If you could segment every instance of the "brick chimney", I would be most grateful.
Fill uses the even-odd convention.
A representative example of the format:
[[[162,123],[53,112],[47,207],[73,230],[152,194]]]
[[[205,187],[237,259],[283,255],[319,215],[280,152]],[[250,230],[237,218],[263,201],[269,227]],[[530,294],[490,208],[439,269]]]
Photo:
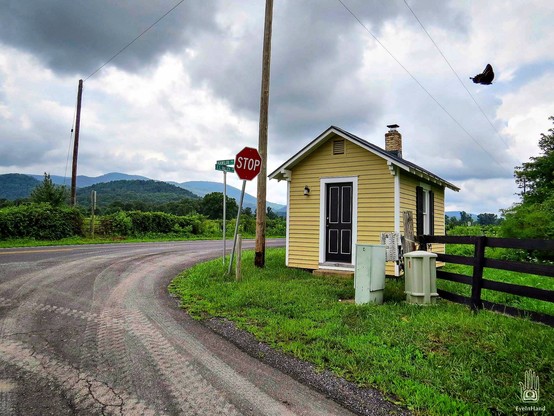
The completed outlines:
[[[402,158],[402,137],[400,133],[396,130],[399,126],[396,124],[386,125],[390,129],[385,135],[385,150],[395,156]]]

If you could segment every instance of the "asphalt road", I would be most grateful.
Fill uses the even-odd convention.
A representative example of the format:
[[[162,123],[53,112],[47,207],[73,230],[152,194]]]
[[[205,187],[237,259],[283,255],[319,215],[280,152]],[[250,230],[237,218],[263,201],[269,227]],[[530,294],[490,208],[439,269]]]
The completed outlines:
[[[359,388],[327,372],[318,372],[310,365],[272,350],[226,321],[214,320],[202,324],[191,319],[166,292],[169,282],[181,271],[201,261],[221,256],[222,244],[219,240],[192,242],[127,244],[0,249],[0,415],[231,415],[352,415],[340,402],[362,415],[407,414],[406,410],[395,406],[376,391]],[[284,240],[267,240],[267,246],[284,245]],[[253,241],[244,241],[243,248],[253,247]]]
[[[195,242],[132,244],[10,249],[0,250],[0,415],[72,415],[76,414],[173,415],[349,415],[348,411],[326,397],[245,353],[233,344],[189,317],[167,293],[167,285],[176,274],[199,261],[219,256],[222,242]],[[267,245],[284,243],[269,240]],[[253,242],[245,242],[247,248]]]

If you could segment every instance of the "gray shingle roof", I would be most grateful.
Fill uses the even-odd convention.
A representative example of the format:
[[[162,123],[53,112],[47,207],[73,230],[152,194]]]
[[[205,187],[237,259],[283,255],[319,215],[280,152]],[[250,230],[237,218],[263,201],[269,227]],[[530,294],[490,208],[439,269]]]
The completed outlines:
[[[347,131],[335,126],[330,126],[324,132],[284,163],[277,169],[269,175],[269,179],[276,179],[280,180],[284,178],[283,175],[284,170],[289,170],[306,157],[327,140],[331,133],[334,133],[357,144],[363,148],[381,157],[391,163],[417,176],[439,184],[455,191],[459,191],[458,187],[427,170],[407,160],[397,156]]]

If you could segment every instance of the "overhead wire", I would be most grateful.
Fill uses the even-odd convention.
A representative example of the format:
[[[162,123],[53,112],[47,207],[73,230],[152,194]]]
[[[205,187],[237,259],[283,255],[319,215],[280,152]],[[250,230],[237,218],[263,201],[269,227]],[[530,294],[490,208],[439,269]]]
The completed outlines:
[[[104,63],[83,80],[86,81],[93,76],[123,52],[150,30],[168,15],[186,0],[180,0],[172,7],[165,13],[147,28],[143,31],[131,41],[124,46],[112,56]]]
[[[418,85],[450,118],[470,139],[474,142],[498,165],[503,168],[504,166],[488,151],[468,132],[465,128],[431,93],[391,52],[371,31],[358,17],[342,0],[337,0],[352,16],[364,29],[389,55]]]
[[[491,121],[482,108],[476,100],[473,95],[466,86],[463,82],[442,51],[426,29],[421,21],[409,5],[406,0],[403,0],[407,8],[408,8],[423,30],[452,71],[462,86],[471,98],[485,118],[496,133],[499,138],[504,144],[508,149],[508,144],[507,144]]]
[[[140,38],[144,35],[167,16],[172,12],[186,0],[180,0],[159,18],[128,43],[120,49],[105,62],[86,77],[83,81],[84,82],[92,77],[101,70],[118,56],[122,53]],[[64,184],[67,177],[67,172],[69,163],[69,159],[71,150],[72,139],[74,134],[75,124],[75,119],[76,113],[74,112],[72,128],[71,127],[70,139],[68,149],[68,153],[66,162],[66,166],[64,176]]]
[[[69,140],[67,156],[65,169],[64,174],[64,187],[66,184],[67,174],[69,162],[69,160],[71,152],[74,133],[75,126],[76,112],[76,107],[75,105],[72,127],[69,136]]]

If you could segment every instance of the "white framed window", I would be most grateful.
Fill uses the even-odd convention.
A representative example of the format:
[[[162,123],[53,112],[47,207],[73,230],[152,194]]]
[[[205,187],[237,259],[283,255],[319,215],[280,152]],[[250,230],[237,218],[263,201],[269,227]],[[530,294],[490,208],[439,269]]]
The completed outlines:
[[[417,235],[434,235],[434,193],[429,185],[423,183],[416,187],[416,210],[417,214],[416,223],[416,231]]]
[[[423,189],[422,211],[423,221],[423,234],[425,235],[429,235],[430,227],[429,205],[429,190],[424,188]]]

